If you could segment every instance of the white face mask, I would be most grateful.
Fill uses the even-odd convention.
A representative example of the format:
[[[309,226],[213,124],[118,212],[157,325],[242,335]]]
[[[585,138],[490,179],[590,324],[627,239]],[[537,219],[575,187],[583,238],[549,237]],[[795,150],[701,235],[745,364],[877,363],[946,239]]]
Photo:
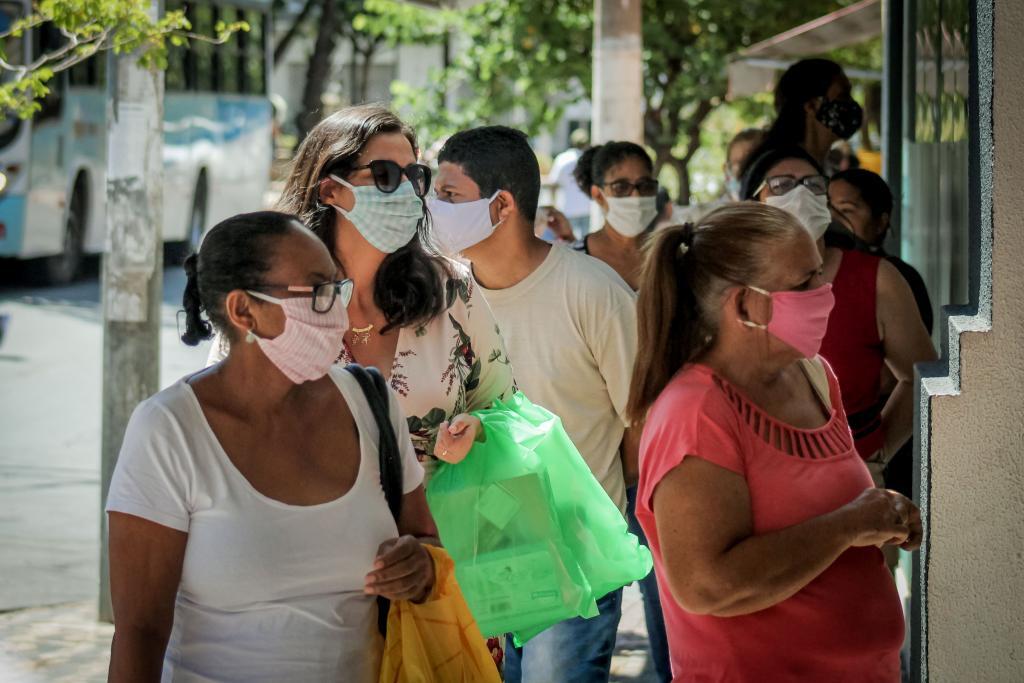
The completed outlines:
[[[787,211],[798,219],[811,234],[815,240],[820,239],[825,233],[832,219],[825,195],[816,195],[804,185],[799,185],[784,195],[779,196],[771,195],[764,200],[766,204]]]
[[[501,222],[491,224],[490,206],[501,190],[498,190],[491,197],[467,202],[455,203],[443,201],[435,196],[427,197],[427,207],[431,217],[431,224],[434,236],[442,250],[447,255],[454,256],[490,237]]]
[[[657,215],[656,197],[606,197],[608,207],[606,214],[607,223],[617,232],[627,237],[635,237],[645,232]]]

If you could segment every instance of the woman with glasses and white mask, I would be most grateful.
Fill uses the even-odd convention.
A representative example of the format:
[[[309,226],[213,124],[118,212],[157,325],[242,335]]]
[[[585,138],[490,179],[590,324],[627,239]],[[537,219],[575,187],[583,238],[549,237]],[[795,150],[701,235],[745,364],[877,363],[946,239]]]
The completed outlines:
[[[407,418],[416,452],[427,471],[428,486],[436,456],[445,458],[454,438],[474,438],[476,424],[466,413],[490,406],[495,399],[510,396],[513,388],[512,370],[493,315],[465,269],[437,253],[431,245],[424,197],[431,185],[431,169],[417,162],[418,149],[414,131],[388,110],[373,104],[343,109],[317,124],[300,146],[276,209],[298,215],[326,245],[342,273],[356,284],[348,309],[351,328],[337,350],[338,362],[375,366],[388,379]],[[210,361],[216,360],[219,350],[216,344]]]
[[[111,584],[115,624],[109,681],[377,681],[382,649],[375,596],[420,602],[430,596],[435,580],[432,560],[421,543],[437,535],[422,486],[423,475],[394,395],[389,412],[400,453],[402,480],[400,510],[393,515],[381,487],[377,422],[356,378],[333,364],[349,325],[346,306],[354,288],[351,279],[339,279],[336,265],[322,242],[293,216],[271,211],[231,217],[210,230],[198,254],[186,259],[185,344],[193,345],[219,331],[230,347],[224,360],[167,388],[138,405],[128,425],[108,496]],[[451,446],[463,455],[468,443]]]
[[[574,175],[580,188],[598,204],[605,218],[603,227],[573,244],[573,248],[586,253],[608,264],[636,291],[638,287],[639,272],[642,261],[642,245],[659,214],[657,203],[659,183],[653,176],[653,163],[643,148],[632,142],[610,142],[586,150],[578,160]]]
[[[882,484],[885,466],[912,434],[913,398],[913,365],[936,359],[934,348],[918,313],[913,293],[897,269],[884,260],[871,254],[825,246],[824,235],[832,219],[828,201],[828,181],[799,149],[779,148],[767,152],[752,163],[743,182],[746,197],[786,210],[797,218],[817,242],[824,259],[823,278],[832,284],[836,302],[820,352],[837,374],[847,415],[859,454],[866,460],[876,482]],[[882,390],[883,367],[887,367],[898,383],[886,400]]]

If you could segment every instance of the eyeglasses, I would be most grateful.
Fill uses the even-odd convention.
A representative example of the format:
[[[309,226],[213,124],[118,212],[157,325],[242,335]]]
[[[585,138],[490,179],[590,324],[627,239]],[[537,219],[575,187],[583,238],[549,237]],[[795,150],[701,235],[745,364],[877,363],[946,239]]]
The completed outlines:
[[[800,185],[806,186],[814,195],[826,195],[828,190],[828,179],[822,175],[811,175],[798,178],[792,175],[779,175],[766,178],[754,193],[755,198],[767,186],[772,195],[783,196]]]
[[[657,194],[659,187],[659,182],[655,179],[649,177],[641,179],[634,183],[624,179],[616,180],[609,183],[600,185],[601,188],[607,187],[610,191],[611,196],[619,198],[630,196],[635,189],[639,196],[653,196]]]
[[[351,279],[335,280],[311,286],[285,285],[262,285],[252,289],[259,290],[265,289],[270,290],[277,289],[291,292],[308,294],[311,298],[312,311],[319,313],[327,313],[333,306],[336,298],[340,296],[342,305],[347,307],[352,295],[354,284]],[[265,298],[260,296],[258,292],[251,292],[259,298]],[[276,302],[268,297],[267,299]]]
[[[391,193],[397,190],[402,181],[403,174],[412,184],[417,197],[424,197],[430,188],[431,180],[431,169],[425,165],[414,163],[403,168],[396,162],[389,160],[374,160],[369,163],[353,168],[352,172],[367,169],[371,171],[374,183],[378,190],[385,193]]]

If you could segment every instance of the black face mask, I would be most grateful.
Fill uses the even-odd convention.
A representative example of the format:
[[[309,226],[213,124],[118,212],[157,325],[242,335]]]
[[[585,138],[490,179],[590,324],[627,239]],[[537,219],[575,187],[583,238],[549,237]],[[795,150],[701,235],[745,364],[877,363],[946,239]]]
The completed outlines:
[[[824,99],[817,112],[816,116],[817,120],[842,139],[848,139],[854,135],[862,125],[863,115],[863,109],[857,102],[851,99],[837,100]]]

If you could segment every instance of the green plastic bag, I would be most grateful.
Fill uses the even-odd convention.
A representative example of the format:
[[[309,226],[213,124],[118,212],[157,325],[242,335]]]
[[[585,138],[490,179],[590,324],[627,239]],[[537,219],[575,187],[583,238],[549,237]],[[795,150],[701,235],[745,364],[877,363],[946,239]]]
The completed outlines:
[[[629,531],[624,518],[599,484],[565,432],[560,419],[518,393],[509,400],[474,413],[482,422],[485,441],[476,443],[465,460],[457,464],[440,464],[428,487],[427,497],[443,543],[455,561],[457,579],[482,632],[491,636],[511,632],[518,646],[555,623],[577,616],[592,617],[598,614],[596,601],[608,593],[649,574],[652,564],[650,553]]]

